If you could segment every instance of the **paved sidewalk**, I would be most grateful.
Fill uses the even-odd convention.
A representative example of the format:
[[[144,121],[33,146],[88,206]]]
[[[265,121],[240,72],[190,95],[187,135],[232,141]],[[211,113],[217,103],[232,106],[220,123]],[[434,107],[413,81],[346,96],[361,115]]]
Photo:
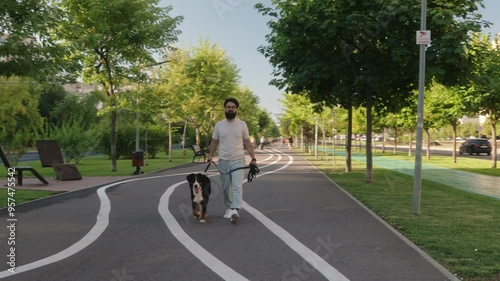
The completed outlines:
[[[422,178],[460,189],[500,199],[500,177],[491,176],[462,171],[424,164],[422,166]],[[412,162],[397,160],[381,156],[383,157],[373,157],[373,162],[374,166],[392,170],[408,175],[413,176],[414,174],[414,163]],[[366,162],[366,155],[353,153],[351,159],[362,162]],[[345,151],[341,150],[336,150],[336,155],[345,155]],[[326,151],[331,153],[331,149]]]
[[[20,190],[23,189],[40,190],[59,191],[63,192],[74,191],[102,185],[122,180],[129,178],[133,178],[135,176],[102,176],[100,177],[84,177],[80,180],[60,181],[60,180],[45,178],[50,183],[47,185],[45,185],[36,178],[23,178],[23,185],[16,185],[16,189]],[[0,182],[0,187],[5,188],[7,184],[7,180],[3,178]]]

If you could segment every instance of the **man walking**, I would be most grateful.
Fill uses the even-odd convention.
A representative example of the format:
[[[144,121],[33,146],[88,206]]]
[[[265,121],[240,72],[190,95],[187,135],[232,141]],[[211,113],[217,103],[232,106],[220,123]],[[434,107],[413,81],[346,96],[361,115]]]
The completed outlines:
[[[229,98],[224,101],[225,115],[226,118],[218,122],[215,126],[209,149],[208,161],[211,162],[217,147],[219,147],[218,153],[219,157],[219,168],[221,172],[221,180],[224,197],[224,202],[227,208],[223,218],[229,218],[233,224],[237,223],[239,219],[238,211],[241,207],[243,199],[243,192],[242,187],[244,176],[244,169],[235,170],[245,166],[245,157],[244,150],[247,150],[251,158],[251,164],[256,164],[255,154],[251,143],[247,126],[245,122],[236,117],[239,106],[239,102],[234,98]],[[236,171],[229,173],[232,169]]]

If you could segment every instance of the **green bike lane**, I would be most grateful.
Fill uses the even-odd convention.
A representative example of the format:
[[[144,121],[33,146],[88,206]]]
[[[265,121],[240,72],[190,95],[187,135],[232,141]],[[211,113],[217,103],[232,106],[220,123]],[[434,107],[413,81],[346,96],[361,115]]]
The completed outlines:
[[[488,196],[498,199],[500,199],[500,177],[484,175],[475,173],[457,170],[436,166],[426,164],[422,164],[422,179],[429,180],[463,190]],[[393,170],[403,174],[413,176],[414,174],[415,163],[413,162],[394,159],[382,156],[373,156],[373,165],[382,168]],[[352,153],[351,158],[356,161],[366,163],[366,155],[357,153]],[[335,155],[342,156],[346,154],[344,150],[335,150]],[[331,154],[333,149],[323,149],[321,150]]]

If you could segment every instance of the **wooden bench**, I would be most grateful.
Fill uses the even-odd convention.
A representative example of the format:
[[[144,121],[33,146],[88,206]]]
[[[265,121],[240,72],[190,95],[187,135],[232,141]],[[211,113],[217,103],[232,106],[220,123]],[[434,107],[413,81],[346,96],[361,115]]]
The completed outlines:
[[[17,184],[22,186],[23,182],[23,171],[29,171],[34,175],[43,183],[46,185],[48,184],[48,181],[42,176],[33,168],[30,166],[12,166],[3,150],[2,146],[0,144],[0,157],[4,165],[7,169],[8,173],[13,172],[17,175],[18,180]]]
[[[201,149],[199,145],[195,144],[191,146],[193,150],[194,154],[193,161],[191,162],[194,162],[197,156],[198,157],[199,157],[203,156],[204,160],[205,163],[206,159],[206,155],[207,151]]]
[[[40,160],[42,164],[42,167],[52,167],[56,174],[56,178],[61,181],[72,180],[81,180],[82,177],[77,168],[75,164],[65,164],[63,158],[62,152],[60,147],[57,141],[53,140],[37,140],[36,145],[39,155]]]

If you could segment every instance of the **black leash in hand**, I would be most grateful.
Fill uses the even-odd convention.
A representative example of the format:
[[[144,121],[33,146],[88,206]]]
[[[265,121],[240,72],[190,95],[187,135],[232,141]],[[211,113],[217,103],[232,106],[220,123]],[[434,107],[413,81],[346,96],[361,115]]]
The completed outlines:
[[[210,161],[207,166],[204,172],[206,173],[211,164],[213,163],[216,167],[218,171],[221,175],[227,175],[237,170],[250,168],[250,170],[247,176],[247,181],[250,182],[255,178],[257,177],[257,175],[260,171],[256,164],[249,164],[249,166],[240,167],[229,171],[230,172],[224,173],[221,171],[220,170],[216,163],[212,161]]]

